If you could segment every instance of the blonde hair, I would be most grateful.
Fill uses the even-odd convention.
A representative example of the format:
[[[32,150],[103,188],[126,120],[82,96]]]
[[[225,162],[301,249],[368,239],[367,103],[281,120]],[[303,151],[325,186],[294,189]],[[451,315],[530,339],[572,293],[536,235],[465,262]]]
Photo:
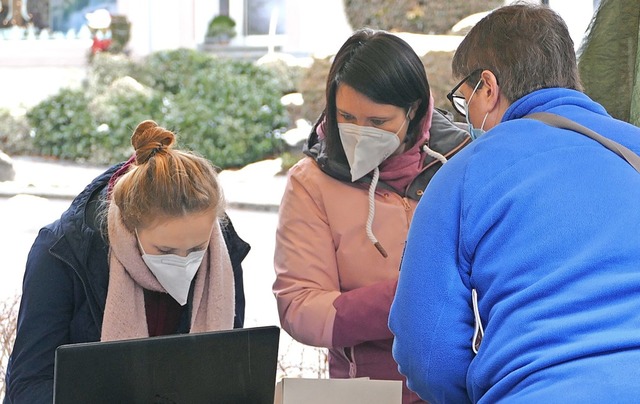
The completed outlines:
[[[222,190],[219,184],[215,168],[208,160],[193,153],[174,149],[175,133],[157,125],[153,120],[147,120],[140,123],[134,131],[130,140],[135,150],[135,161],[130,170],[115,183],[112,193],[112,201],[118,206],[125,226],[131,230],[148,226],[161,217],[180,217],[187,214],[214,211],[218,217],[224,216],[225,202]]]

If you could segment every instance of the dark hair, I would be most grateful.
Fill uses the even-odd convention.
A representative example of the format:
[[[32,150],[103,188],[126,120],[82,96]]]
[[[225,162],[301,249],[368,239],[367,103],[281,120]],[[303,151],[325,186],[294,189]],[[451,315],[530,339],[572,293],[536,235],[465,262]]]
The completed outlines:
[[[452,62],[452,70],[454,78],[461,79],[477,69],[490,70],[499,81],[501,93],[512,103],[525,95],[542,88],[561,87],[582,91],[582,86],[580,82],[574,45],[564,20],[555,12],[546,6],[521,3],[518,3],[496,9],[481,20],[469,31],[455,52]]]
[[[326,98],[324,130],[326,138],[327,153],[331,159],[346,161],[337,126],[336,97],[337,89],[340,84],[346,84],[376,103],[393,105],[407,110],[419,100],[414,117],[409,123],[407,133],[407,143],[413,145],[422,126],[422,121],[429,106],[430,90],[423,63],[408,43],[397,36],[388,32],[364,28],[357,31],[344,43],[336,55],[329,71],[326,88]]]
[[[219,218],[224,214],[225,205],[223,193],[217,179],[217,174],[213,165],[206,159],[189,152],[172,149],[175,139],[174,133],[157,125],[154,121],[147,120],[140,123],[132,134],[131,142],[135,150],[135,165],[115,183],[112,193],[113,201],[120,210],[124,225],[131,230],[148,226],[156,220],[168,217],[180,217],[190,213],[214,211]]]

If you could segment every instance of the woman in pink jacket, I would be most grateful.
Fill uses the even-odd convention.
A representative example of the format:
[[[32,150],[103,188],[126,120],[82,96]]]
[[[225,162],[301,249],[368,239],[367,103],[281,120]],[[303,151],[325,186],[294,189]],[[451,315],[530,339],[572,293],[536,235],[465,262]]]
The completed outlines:
[[[326,107],[305,145],[305,157],[291,168],[286,189],[280,207],[275,254],[276,280],[273,287],[282,326],[292,337],[304,344],[329,348],[329,369],[331,378],[368,377],[374,379],[403,380],[392,357],[392,335],[387,325],[389,311],[396,287],[403,247],[415,207],[431,177],[446,160],[470,141],[469,134],[454,124],[440,110],[434,110],[428,82],[422,62],[406,42],[391,33],[364,29],[356,32],[345,42],[335,57],[329,73],[326,89]],[[405,385],[403,391],[403,403],[422,402]]]

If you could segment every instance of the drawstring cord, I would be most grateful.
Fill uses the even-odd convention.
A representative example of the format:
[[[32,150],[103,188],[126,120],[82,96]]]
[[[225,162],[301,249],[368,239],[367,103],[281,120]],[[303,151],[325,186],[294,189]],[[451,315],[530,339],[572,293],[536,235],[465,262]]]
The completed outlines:
[[[438,160],[443,164],[447,162],[447,159],[441,154],[431,149],[426,145],[428,144],[424,144],[423,147],[423,151],[428,155]]]
[[[481,321],[478,304],[478,298],[476,289],[475,288],[471,290],[472,294],[472,303],[474,315],[474,332],[472,340],[472,349],[475,355],[477,354],[482,340],[484,336],[484,330]]]
[[[386,251],[379,242],[373,233],[372,228],[373,221],[375,213],[375,191],[379,178],[379,168],[375,167],[373,177],[369,189],[369,208],[367,221],[366,225],[366,229],[367,235],[369,239],[374,245],[383,257],[387,258],[388,255]]]
[[[372,229],[373,221],[375,214],[375,192],[380,174],[378,166],[374,170],[373,177],[369,189],[368,202],[369,200],[369,208],[366,229],[367,236],[383,257],[387,258],[388,254],[374,235]],[[431,149],[425,144],[423,147],[423,151],[428,155],[438,160],[443,164],[447,162],[447,159],[441,154]]]

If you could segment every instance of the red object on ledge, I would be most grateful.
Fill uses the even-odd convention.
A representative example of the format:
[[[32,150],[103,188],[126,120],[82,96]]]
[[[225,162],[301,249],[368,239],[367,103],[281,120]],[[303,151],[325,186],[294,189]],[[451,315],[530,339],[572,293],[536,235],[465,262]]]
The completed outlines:
[[[96,53],[108,50],[112,42],[112,39],[101,39],[103,40],[94,37],[91,49],[92,54],[96,54]]]

